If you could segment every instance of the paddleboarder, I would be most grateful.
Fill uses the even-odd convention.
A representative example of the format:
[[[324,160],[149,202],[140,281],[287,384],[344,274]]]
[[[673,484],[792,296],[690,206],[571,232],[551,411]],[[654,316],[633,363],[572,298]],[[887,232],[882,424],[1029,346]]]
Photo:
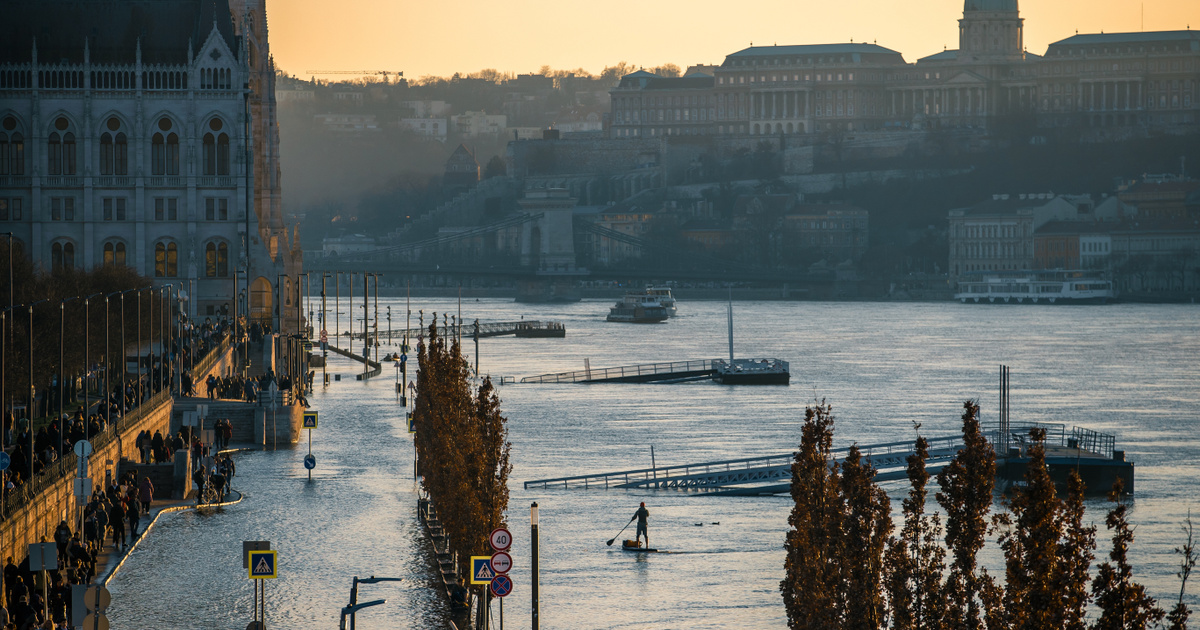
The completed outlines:
[[[649,548],[647,524],[649,514],[644,502],[641,502],[639,508],[630,521],[637,520],[637,524],[635,540],[640,540],[644,535],[645,539],[646,548]]]

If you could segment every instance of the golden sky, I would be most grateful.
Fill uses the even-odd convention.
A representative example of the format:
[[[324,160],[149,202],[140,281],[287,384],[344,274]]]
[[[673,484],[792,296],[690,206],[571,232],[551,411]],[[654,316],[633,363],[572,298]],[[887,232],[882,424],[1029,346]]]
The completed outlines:
[[[957,46],[957,20],[962,14],[963,0],[723,0],[646,0],[630,2],[582,2],[578,0],[460,0],[453,2],[418,2],[395,0],[268,0],[270,43],[278,68],[307,79],[307,70],[372,70],[403,71],[408,78],[494,68],[504,71],[532,72],[544,65],[565,69],[582,68],[594,72],[620,61],[650,67],[669,62],[681,65],[721,63],[725,55],[751,45],[874,42],[902,53],[907,61]],[[1049,43],[1080,33],[1200,29],[1200,0],[1021,0],[1027,50],[1042,55]]]

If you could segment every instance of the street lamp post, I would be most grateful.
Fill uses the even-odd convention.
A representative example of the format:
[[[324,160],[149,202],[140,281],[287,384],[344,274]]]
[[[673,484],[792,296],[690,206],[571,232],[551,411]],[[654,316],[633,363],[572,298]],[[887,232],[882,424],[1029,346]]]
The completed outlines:
[[[88,385],[90,370],[90,300],[103,294],[101,293],[96,293],[92,295],[84,297],[85,313],[85,359],[83,385],[83,404],[85,420],[84,422],[85,438],[90,441],[90,436],[88,433],[90,429],[87,419],[89,406]]]
[[[350,614],[350,630],[355,630],[355,614],[357,610],[370,606],[381,604],[386,602],[386,600],[378,600],[361,604],[358,604],[358,584],[373,584],[381,582],[397,582],[402,581],[402,578],[398,578],[378,577],[372,576],[368,578],[361,579],[357,576],[353,576],[349,605],[343,609],[343,613],[342,622],[340,627],[344,629],[345,615]]]
[[[62,437],[65,432],[65,426],[63,422],[64,408],[64,384],[66,379],[64,355],[65,351],[65,303],[74,299],[78,299],[78,296],[74,296],[60,300],[60,352],[58,368],[58,378],[59,400],[58,416],[57,421],[59,429],[59,443],[56,449],[60,455],[65,454],[62,445]]]
[[[34,465],[35,453],[33,439],[33,415],[35,395],[33,360],[34,355],[33,338],[33,313],[34,307],[38,304],[49,301],[48,299],[42,299],[29,304],[28,308],[29,324],[29,382],[30,386],[29,399],[29,404],[27,410],[29,433],[29,476],[27,481],[31,482],[34,474]]]
[[[532,622],[531,630],[539,630],[539,575],[538,571],[539,549],[538,529],[539,525],[539,510],[537,502],[533,502],[530,509],[531,519],[531,569],[532,573],[531,584]]]

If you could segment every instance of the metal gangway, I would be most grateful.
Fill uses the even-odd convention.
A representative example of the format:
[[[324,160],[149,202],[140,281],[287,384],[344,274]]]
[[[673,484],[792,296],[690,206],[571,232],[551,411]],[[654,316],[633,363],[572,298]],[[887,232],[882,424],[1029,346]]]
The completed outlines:
[[[620,383],[667,383],[711,378],[714,373],[713,360],[705,359],[604,368],[587,368],[583,370],[523,377],[520,383]]]
[[[785,493],[789,491],[794,454],[777,455],[708,462],[528,481],[524,482],[524,488],[562,488],[671,489],[731,495],[764,495]],[[859,446],[860,453],[877,469],[876,481],[903,479],[907,473],[907,460],[914,450],[914,442],[908,441]],[[964,445],[960,434],[942,437],[929,438],[927,469],[933,475],[947,465]],[[849,451],[850,447],[833,449],[834,460],[840,463]]]
[[[478,324],[478,334],[480,338],[510,335],[516,335],[518,331],[547,330],[554,328],[563,329],[562,323],[552,321],[530,320],[521,320],[506,322],[482,322]],[[410,340],[414,340],[428,333],[427,328],[416,328],[370,331],[366,333],[359,332],[342,335],[355,340],[362,340],[368,336],[376,339],[389,337],[395,340],[403,340],[406,334]],[[439,335],[473,339],[476,333],[476,324],[472,323],[438,325]]]

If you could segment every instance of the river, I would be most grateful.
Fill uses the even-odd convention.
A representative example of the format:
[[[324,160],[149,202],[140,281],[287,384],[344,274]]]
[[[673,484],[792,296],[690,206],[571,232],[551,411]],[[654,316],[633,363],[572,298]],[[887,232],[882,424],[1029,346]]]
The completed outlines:
[[[527,490],[525,480],[650,466],[652,445],[659,466],[785,453],[795,449],[805,405],[824,398],[835,408],[835,446],[911,440],[918,421],[927,436],[958,432],[962,401],[978,398],[985,423],[996,419],[998,365],[1010,365],[1012,421],[1057,422],[1111,433],[1137,467],[1137,493],[1130,516],[1137,527],[1132,556],[1136,574],[1167,607],[1178,593],[1176,548],[1187,512],[1200,505],[1193,485],[1200,467],[1200,312],[1192,305],[1011,306],[910,303],[735,302],[735,350],[739,357],[777,357],[791,361],[792,383],[787,387],[727,387],[706,382],[674,385],[506,385],[499,390],[514,449],[508,524],[514,535],[514,591],[505,604],[506,625],[530,627],[530,502],[541,505],[541,628],[688,628],[703,629],[786,628],[786,617],[779,592],[789,497],[708,497],[669,491]],[[434,592],[430,552],[416,524],[413,450],[394,391],[395,369],[367,382],[353,381],[354,362],[331,355],[329,388],[318,386],[309,401],[322,416],[312,441],[317,464],[311,483],[301,462],[308,446],[241,454],[235,485],[247,498],[219,513],[166,514],[110,583],[113,627],[244,628],[251,619],[252,589],[240,560],[242,540],[269,540],[279,552],[280,577],[266,585],[269,628],[335,628],[353,575],[402,577],[404,582],[361,586],[360,601],[387,598],[388,602],[359,613],[359,628],[446,628],[446,603]],[[462,305],[465,320],[555,319],[567,325],[566,339],[482,339],[479,365],[484,374],[513,377],[598,367],[727,355],[725,302],[680,302],[679,316],[660,326],[605,323],[608,301],[543,306],[474,299]],[[653,556],[626,554],[604,544],[627,522],[641,500],[648,504],[653,545],[678,553]],[[1099,557],[1109,550],[1102,499],[1089,501],[1088,518],[1098,526]],[[455,314],[459,306],[451,299],[413,300],[413,326],[419,310]],[[391,306],[396,329],[403,325],[404,299],[379,300],[381,313]],[[897,505],[906,485],[893,481],[885,486]],[[997,568],[1001,559],[991,550],[983,562]],[[1187,601],[1197,606],[1196,586]]]

